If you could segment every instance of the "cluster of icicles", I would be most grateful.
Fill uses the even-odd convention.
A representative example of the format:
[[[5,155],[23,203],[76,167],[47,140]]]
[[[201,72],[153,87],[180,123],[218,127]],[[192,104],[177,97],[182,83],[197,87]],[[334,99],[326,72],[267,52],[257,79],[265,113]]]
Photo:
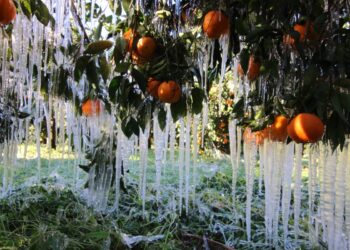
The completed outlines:
[[[199,181],[197,175],[199,146],[203,141],[204,131],[208,123],[208,106],[205,104],[201,115],[188,114],[174,124],[168,106],[165,130],[160,130],[156,113],[152,114],[154,118],[139,135],[128,138],[122,133],[120,121],[116,120],[115,116],[104,113],[94,117],[76,117],[73,104],[49,95],[46,100],[41,94],[41,77],[33,78],[34,64],[39,68],[39,75],[54,72],[58,67],[52,63],[47,63],[48,51],[48,44],[66,47],[71,36],[69,5],[69,1],[57,1],[54,6],[49,1],[45,1],[56,21],[55,28],[44,27],[35,19],[30,21],[22,15],[18,15],[14,23],[12,42],[0,31],[1,75],[1,93],[17,92],[19,100],[19,109],[31,113],[32,117],[14,121],[8,139],[0,147],[1,164],[5,167],[2,178],[1,197],[7,196],[13,188],[13,178],[18,146],[24,142],[24,158],[29,144],[35,141],[37,152],[37,181],[41,180],[41,142],[40,133],[45,119],[48,131],[51,131],[51,116],[56,120],[55,141],[62,153],[62,159],[69,154],[75,154],[75,181],[77,189],[81,173],[78,165],[85,162],[85,152],[94,149],[95,143],[107,134],[110,139],[106,154],[115,155],[115,162],[110,162],[96,173],[94,167],[89,174],[89,186],[85,194],[88,204],[100,211],[118,211],[120,194],[120,182],[122,175],[122,164],[124,172],[131,167],[139,167],[139,194],[142,200],[143,213],[146,213],[147,187],[152,185],[156,191],[156,200],[161,202],[164,168],[169,166],[178,172],[178,186],[174,196],[173,209],[175,213],[189,213],[191,202],[195,203],[196,199],[195,191]],[[332,151],[330,147],[321,143],[307,147],[292,143],[288,144],[266,141],[260,147],[253,144],[242,144],[242,130],[232,119],[229,123],[229,130],[232,172],[232,193],[234,202],[237,176],[240,167],[244,166],[246,179],[246,220],[247,240],[251,242],[251,216],[253,205],[254,187],[258,186],[259,196],[265,195],[265,216],[266,238],[271,245],[278,245],[282,225],[285,247],[300,236],[299,223],[300,216],[309,216],[309,236],[311,243],[317,245],[320,239],[328,244],[329,249],[350,249],[350,148],[347,143],[343,150]],[[212,60],[213,43],[209,43],[204,54],[197,59],[202,79],[198,79],[204,89],[207,85],[208,68]],[[149,139],[151,131],[153,131],[155,161],[151,163],[155,165],[156,177],[152,183],[148,183],[146,174],[149,167]],[[302,188],[302,169],[308,170],[308,214],[301,214]],[[79,83],[72,84],[72,79],[67,84],[71,85],[74,94],[82,98],[86,85],[84,77]],[[248,93],[249,83],[235,79],[232,83],[238,93]],[[57,50],[54,55],[58,65],[73,66],[61,51]],[[223,60],[226,61],[228,52],[228,40],[226,36],[219,41],[223,49]],[[107,205],[112,181],[117,185],[113,186],[115,195],[113,206]],[[219,83],[219,92],[221,91],[226,68],[222,67]],[[85,0],[80,0],[77,5],[84,18]],[[8,48],[12,48],[13,58],[7,62]],[[130,160],[132,156],[139,156],[139,166],[135,166],[135,161]],[[52,133],[48,133],[47,145],[50,149]],[[30,131],[31,118],[34,124],[34,132]],[[92,26],[95,20],[87,24],[83,18],[83,23]],[[6,94],[0,99],[6,102]],[[303,163],[303,159],[307,159],[307,166]],[[290,224],[292,217],[295,224]],[[112,180],[114,169],[116,174]],[[98,174],[100,178],[93,178]],[[115,150],[113,144],[117,145]]]

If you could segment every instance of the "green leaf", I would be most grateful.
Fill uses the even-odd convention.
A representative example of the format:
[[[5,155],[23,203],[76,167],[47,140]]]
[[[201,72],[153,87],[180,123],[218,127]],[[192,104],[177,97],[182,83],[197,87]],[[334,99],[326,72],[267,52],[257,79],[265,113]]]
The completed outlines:
[[[112,12],[116,11],[115,12],[115,13],[118,17],[119,16],[122,14],[122,8],[120,0],[115,1],[113,0],[109,0],[108,3],[109,1],[109,6]]]
[[[84,54],[93,54],[91,55],[103,53],[105,50],[109,49],[113,46],[113,42],[112,42],[108,40],[101,40],[99,41],[93,42],[88,45],[86,51],[85,49]]]
[[[131,75],[135,80],[138,84],[141,90],[144,92],[146,91],[147,83],[147,79],[144,75],[143,73],[138,70],[134,68],[133,68],[131,72]]]
[[[122,130],[126,137],[127,136],[129,138],[134,134],[138,136],[139,134],[139,126],[136,120],[132,117],[128,118],[125,118],[122,122]]]
[[[95,30],[94,35],[94,40],[96,40],[100,39],[103,26],[104,23],[100,20],[100,23],[99,21],[98,25]]]
[[[126,13],[128,12],[130,8],[129,8],[131,1],[132,0],[122,0],[122,4],[123,8]]]
[[[345,132],[343,124],[339,119],[340,119],[337,113],[338,112],[333,112],[331,116],[328,120],[326,124],[326,138],[331,141],[332,149],[335,150],[339,144],[342,148],[345,142]]]
[[[247,69],[248,71],[249,57],[250,57],[249,53],[247,49],[243,49],[240,54],[240,63],[243,70],[246,75]]]
[[[185,116],[187,112],[187,110],[186,99],[182,97],[179,102],[171,104],[170,109],[171,107],[171,112],[174,122],[178,120],[181,117]]]
[[[243,115],[244,111],[243,113],[244,103],[244,99],[242,96],[237,103],[233,106],[233,108],[232,112],[236,114],[235,117],[237,118],[241,118],[238,116]]]
[[[161,129],[161,130],[165,130],[164,129],[166,125],[166,110],[165,112],[164,108],[161,107],[159,110],[158,115],[158,122]]]
[[[86,68],[86,72],[87,78],[90,83],[99,84],[99,79],[96,65],[94,60],[92,60],[87,64]]]
[[[101,75],[104,81],[106,82],[108,79],[111,72],[111,68],[108,62],[107,61],[106,57],[100,57],[99,59],[100,69]]]
[[[340,99],[338,94],[334,94],[331,98],[331,102],[332,106],[333,107],[335,111],[342,120],[347,124],[348,124],[348,122],[345,116],[344,115]]]
[[[116,99],[117,91],[119,88],[121,84],[121,82],[123,79],[123,77],[122,76],[118,76],[114,78],[113,78],[109,86],[108,92],[109,90],[109,96],[112,102],[115,103],[116,103]]]
[[[126,44],[124,38],[120,37],[118,37],[115,42],[115,45],[113,53],[114,60],[116,64],[117,65],[125,56],[125,51]]]
[[[47,26],[50,21],[54,22],[54,18],[51,15],[46,5],[40,0],[31,0],[31,9],[34,14],[37,18],[39,22],[40,22],[44,25]]]
[[[195,88],[191,90],[192,100],[192,112],[196,114],[197,114],[201,113],[203,106],[203,102],[205,95],[203,90],[199,88]]]
[[[30,2],[30,0],[20,0],[20,3],[21,9],[24,15],[30,20],[31,20],[32,14],[32,10]]]
[[[85,70],[91,58],[92,57],[88,56],[84,55],[84,56],[79,57],[76,62],[74,72],[74,79],[75,81],[79,81]]]
[[[131,63],[125,62],[121,62],[123,63],[116,64],[115,71],[119,73],[126,73],[129,69],[131,65]]]

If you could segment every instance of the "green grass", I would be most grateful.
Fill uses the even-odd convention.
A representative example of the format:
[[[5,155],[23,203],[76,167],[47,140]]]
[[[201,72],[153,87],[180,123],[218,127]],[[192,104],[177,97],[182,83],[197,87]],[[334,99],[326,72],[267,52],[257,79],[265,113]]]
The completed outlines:
[[[269,245],[265,243],[264,210],[264,197],[258,194],[257,179],[254,188],[252,207],[252,243],[246,242],[245,218],[245,187],[244,168],[240,168],[237,185],[236,207],[232,207],[231,182],[231,165],[228,157],[223,157],[216,159],[204,156],[198,164],[198,184],[196,188],[196,199],[191,196],[189,213],[186,217],[184,210],[181,216],[175,206],[178,202],[178,172],[177,165],[171,167],[168,162],[163,171],[161,194],[159,203],[155,199],[156,190],[154,185],[155,179],[154,156],[151,152],[148,160],[146,214],[142,214],[142,202],[138,193],[138,175],[139,170],[138,159],[134,159],[130,171],[127,175],[127,188],[121,193],[119,212],[110,214],[97,213],[87,206],[81,196],[81,190],[70,187],[82,186],[88,176],[79,170],[78,186],[75,178],[77,169],[73,157],[67,154],[63,160],[61,151],[53,151],[49,157],[48,150],[42,149],[41,153],[41,181],[29,185],[28,179],[36,180],[37,168],[36,149],[32,144],[29,148],[26,160],[20,158],[14,167],[14,193],[0,200],[0,249],[126,249],[125,242],[125,234],[131,236],[144,236],[143,240],[136,244],[133,249],[195,249],[201,249],[204,243],[200,240],[205,235],[211,245],[212,249],[219,249],[215,242],[220,242],[238,249],[270,249]],[[307,234],[300,238],[299,248],[304,249],[309,248]],[[144,240],[156,235],[161,235],[162,239],[149,242]],[[301,230],[307,232],[307,218],[303,218]],[[307,196],[304,194],[302,203],[305,210],[307,206]],[[0,171],[4,171],[3,166]],[[52,176],[53,171],[56,175]]]

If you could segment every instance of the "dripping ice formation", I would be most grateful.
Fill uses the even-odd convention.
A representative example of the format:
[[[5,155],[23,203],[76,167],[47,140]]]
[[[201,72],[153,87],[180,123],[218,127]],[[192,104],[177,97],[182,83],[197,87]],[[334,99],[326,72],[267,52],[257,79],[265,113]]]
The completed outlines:
[[[45,1],[51,10],[55,9],[54,16],[56,23],[52,30],[44,27],[34,18],[32,22],[19,14],[13,26],[13,38],[12,42],[0,32],[1,77],[1,93],[7,93],[11,91],[18,93],[18,110],[29,112],[31,116],[21,120],[15,120],[6,139],[0,143],[0,161],[4,167],[0,197],[4,197],[14,190],[13,181],[18,154],[26,158],[28,154],[28,144],[33,143],[36,149],[37,172],[33,182],[38,183],[42,176],[41,155],[44,144],[51,153],[52,141],[61,152],[59,164],[66,164],[64,160],[70,155],[74,155],[74,171],[75,189],[80,190],[84,184],[80,181],[81,171],[78,165],[86,164],[85,153],[90,150],[94,152],[95,145],[106,133],[110,139],[103,148],[108,156],[100,166],[91,168],[88,175],[88,188],[84,192],[87,203],[98,211],[118,212],[121,195],[120,187],[122,182],[128,182],[125,172],[133,167],[129,157],[135,156],[139,157],[138,168],[139,187],[138,194],[141,200],[143,216],[147,215],[147,203],[150,196],[149,187],[154,184],[157,202],[161,202],[164,183],[162,176],[167,167],[178,173],[177,185],[174,197],[174,212],[190,215],[192,207],[199,206],[195,188],[200,184],[197,173],[200,169],[199,146],[204,147],[204,138],[209,120],[209,103],[205,103],[201,115],[188,114],[177,122],[172,121],[168,106],[165,130],[160,129],[157,114],[153,115],[153,121],[146,124],[145,129],[140,131],[139,137],[126,138],[121,128],[121,121],[115,120],[114,116],[104,113],[94,117],[81,117],[75,114],[73,104],[51,95],[46,99],[41,92],[41,76],[58,70],[57,66],[48,60],[49,54],[48,47],[49,43],[66,49],[72,32],[69,25],[65,25],[69,18],[69,1],[55,1]],[[299,223],[302,216],[308,216],[310,242],[316,245],[319,238],[326,242],[329,249],[350,249],[350,149],[348,140],[343,150],[332,151],[330,145],[320,143],[313,146],[304,146],[292,143],[286,144],[268,141],[258,147],[253,144],[242,144],[242,130],[233,118],[229,120],[230,160],[232,167],[232,207],[237,208],[237,180],[240,170],[244,170],[246,185],[246,199],[244,217],[247,233],[247,241],[252,241],[251,228],[253,227],[251,217],[254,210],[254,199],[258,196],[264,196],[264,224],[267,243],[278,246],[280,239],[287,245],[294,245],[293,240],[302,237],[303,226]],[[198,81],[202,87],[207,88],[208,68],[212,61],[214,47],[212,43],[208,43],[207,52],[197,60],[201,77]],[[237,96],[248,96],[249,83],[237,77],[231,81],[237,91]],[[84,79],[75,85],[70,78],[68,82],[75,96],[82,97],[87,87]],[[66,55],[57,49],[54,55],[56,61],[70,69],[73,67]],[[150,164],[156,165],[156,179],[149,182],[147,174]],[[223,62],[227,61],[228,45],[225,37],[221,42]],[[307,202],[308,214],[301,214],[303,203],[303,189],[307,190],[308,198]],[[222,66],[219,84],[219,99],[221,95],[225,72]],[[40,131],[45,125],[48,132],[46,142],[41,142]],[[55,164],[49,166],[52,176],[57,176],[60,165]],[[77,10],[82,13],[86,11],[86,2],[81,0]],[[86,20],[83,13],[82,22],[93,26],[97,19]],[[9,60],[4,60],[11,46],[14,56]],[[111,189],[115,192],[112,203],[108,201]],[[155,153],[155,162],[148,161],[150,153]],[[51,78],[48,91],[54,91],[54,83]],[[234,59],[234,75],[237,75],[237,59]],[[308,173],[308,183],[306,188],[302,180]],[[150,145],[149,137],[154,133],[154,145]],[[39,77],[34,77],[34,68],[43,68],[37,72]],[[34,125],[32,134],[30,124],[32,119]],[[51,128],[51,120],[55,120],[55,126]],[[176,1],[177,8],[181,1]],[[89,10],[93,13],[94,5]],[[11,73],[11,66],[16,74]],[[280,226],[283,232],[281,237]]]

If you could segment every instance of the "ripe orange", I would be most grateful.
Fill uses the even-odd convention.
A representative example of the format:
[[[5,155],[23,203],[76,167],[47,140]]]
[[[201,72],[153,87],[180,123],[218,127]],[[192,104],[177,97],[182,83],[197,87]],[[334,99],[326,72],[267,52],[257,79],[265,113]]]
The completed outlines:
[[[2,25],[6,25],[13,21],[16,17],[16,9],[15,5],[12,0],[0,0],[0,24]]]
[[[203,31],[208,37],[209,38],[216,39],[223,35],[227,34],[229,31],[229,20],[227,16],[221,11],[216,11],[212,10],[214,11],[209,11],[205,16],[203,22]]]
[[[131,53],[133,49],[134,38],[135,39],[136,39],[138,35],[136,31],[132,29],[128,29],[123,35],[124,40],[125,38],[126,46],[126,50]]]
[[[101,101],[98,99],[87,99],[82,105],[82,111],[83,115],[88,116],[86,117],[96,116],[94,115],[99,115],[103,107]]]
[[[249,127],[247,127],[244,132],[243,134],[243,138],[246,143],[254,143],[257,145],[262,145],[266,136],[266,131],[262,130],[254,132],[253,133]]]
[[[158,88],[158,97],[160,101],[167,103],[175,103],[179,101],[181,97],[181,89],[179,85],[174,81],[167,81],[169,82],[164,81],[166,82],[162,82]]]
[[[254,80],[259,76],[260,72],[261,63],[260,62],[257,58],[252,55],[253,56],[250,56],[248,65],[247,76],[250,81],[252,81]],[[242,75],[243,77],[244,73],[243,69],[240,63],[238,66],[238,72],[241,77]]]
[[[289,120],[289,119],[282,115],[278,115],[280,116],[276,116],[273,124],[265,129],[266,134],[267,138],[268,138],[274,141],[280,141],[282,142],[286,140],[288,135],[287,132],[287,128]]]
[[[287,128],[288,135],[296,142],[299,143],[312,143],[316,142],[321,139],[324,133],[324,125],[320,118],[313,114],[305,113],[301,113],[296,116],[290,123]]]
[[[311,40],[315,40],[319,39],[319,35],[314,31],[313,23],[309,21],[308,21],[303,24],[295,24],[293,27],[294,31],[298,32],[300,34],[299,38],[299,42],[303,44],[306,40],[307,39]],[[285,44],[295,46],[295,40],[292,36],[288,35],[284,35],[283,37],[283,41]]]
[[[137,51],[138,55],[142,57],[147,60],[151,59],[154,55],[156,50],[156,44],[155,40],[151,37],[149,37],[145,36],[145,37],[140,38],[137,43]]]
[[[158,90],[159,86],[161,83],[161,82],[153,78],[149,78],[147,85],[147,91],[152,97],[153,95],[153,97],[158,99]]]

